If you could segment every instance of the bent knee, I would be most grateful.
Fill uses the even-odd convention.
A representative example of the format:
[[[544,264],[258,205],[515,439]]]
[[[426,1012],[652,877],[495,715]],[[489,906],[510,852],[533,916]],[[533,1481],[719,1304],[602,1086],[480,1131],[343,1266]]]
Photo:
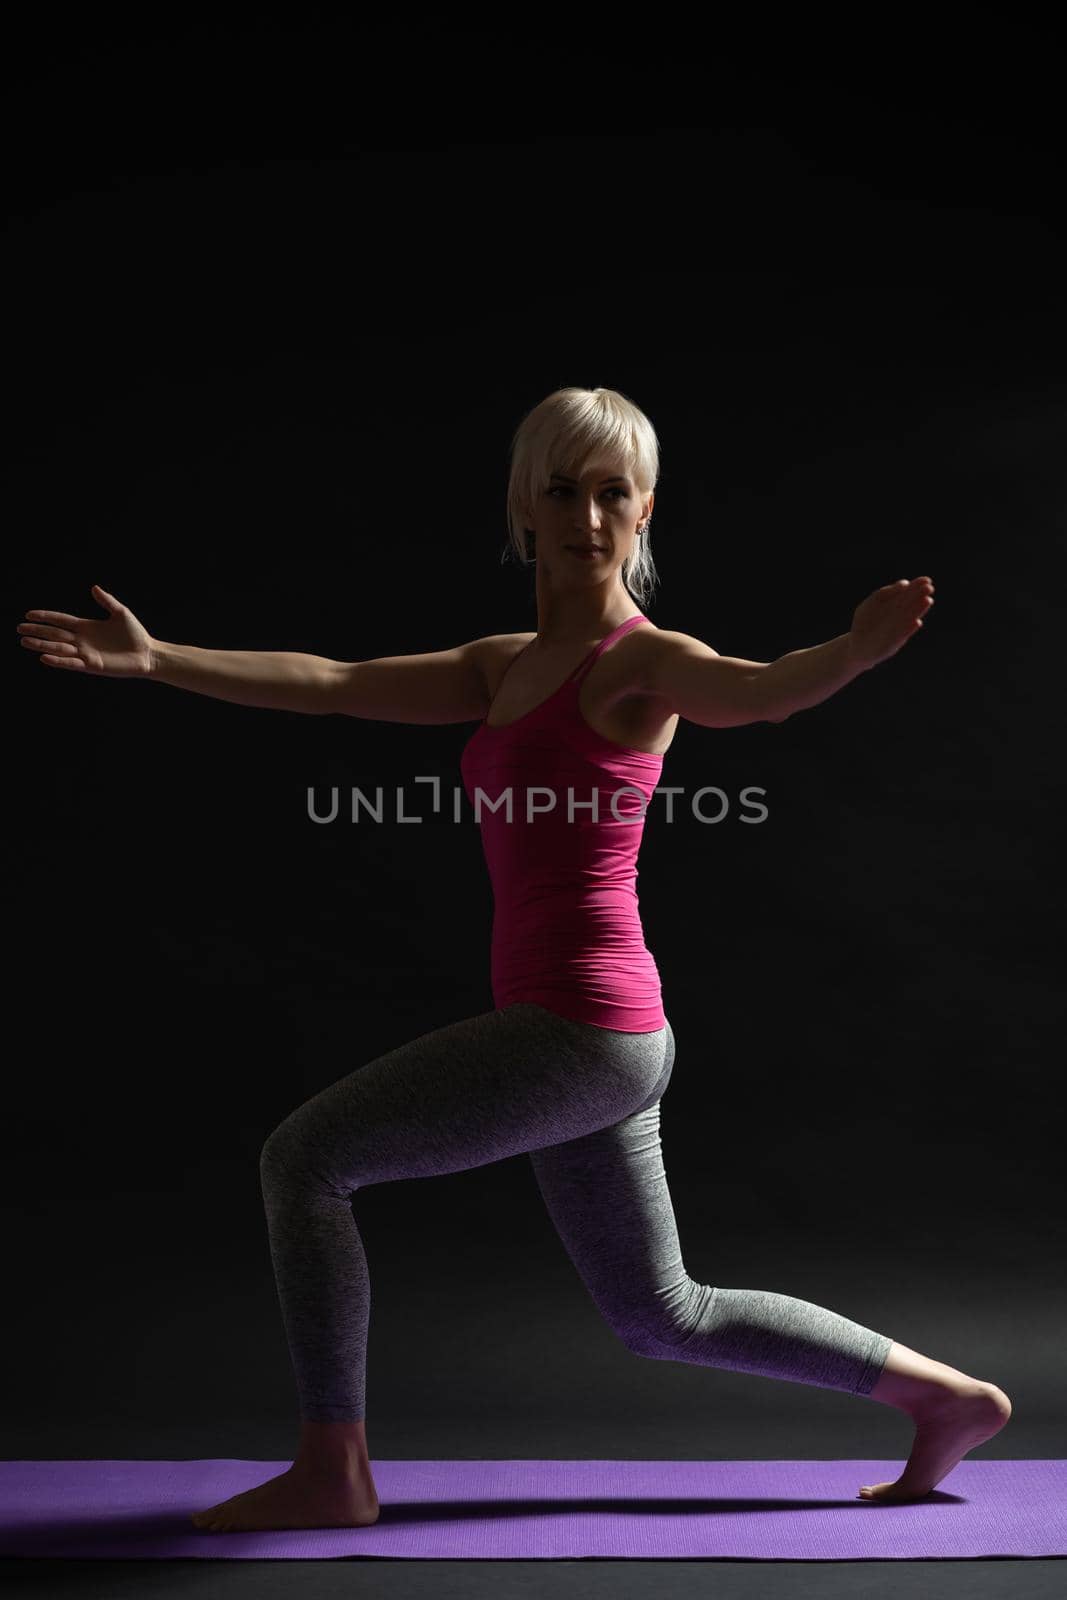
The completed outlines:
[[[300,1164],[291,1132],[284,1121],[270,1133],[264,1141],[260,1151],[259,1164],[261,1175],[267,1177],[287,1175],[295,1170],[299,1170]]]
[[[338,1166],[335,1152],[313,1140],[305,1126],[298,1125],[291,1114],[268,1136],[261,1147],[259,1162],[261,1187],[265,1190],[314,1192],[348,1200],[359,1184],[351,1172],[358,1170],[351,1150],[347,1154],[345,1168]]]
[[[625,1329],[619,1335],[626,1348],[633,1354],[650,1359],[680,1359],[680,1347],[692,1331],[658,1323],[654,1325],[643,1324]]]

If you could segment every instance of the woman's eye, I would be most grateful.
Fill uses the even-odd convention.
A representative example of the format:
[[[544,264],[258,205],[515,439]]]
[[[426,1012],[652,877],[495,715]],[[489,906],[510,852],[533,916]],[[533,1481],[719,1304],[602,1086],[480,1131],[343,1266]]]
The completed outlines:
[[[562,493],[569,492],[569,488],[565,486],[553,486],[547,491],[549,495],[557,493]],[[627,493],[625,489],[616,486],[609,489],[608,492],[625,498]]]

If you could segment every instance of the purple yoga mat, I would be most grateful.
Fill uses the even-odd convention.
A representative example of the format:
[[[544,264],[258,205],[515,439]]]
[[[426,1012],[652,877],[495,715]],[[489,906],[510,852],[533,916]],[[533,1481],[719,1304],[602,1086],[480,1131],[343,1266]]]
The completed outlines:
[[[371,1460],[381,1507],[379,1522],[366,1528],[224,1533],[201,1532],[188,1521],[192,1513],[277,1475],[292,1463],[243,1460],[16,1460],[0,1462],[0,1556],[112,1559],[327,1559],[359,1555],[419,1559],[706,1558],[784,1560],[860,1560],[1062,1556],[1067,1550],[1067,1460],[964,1460],[920,1503],[878,1506],[858,1499],[859,1485],[896,1479],[904,1468],[902,1460],[678,1461],[656,1460]]]

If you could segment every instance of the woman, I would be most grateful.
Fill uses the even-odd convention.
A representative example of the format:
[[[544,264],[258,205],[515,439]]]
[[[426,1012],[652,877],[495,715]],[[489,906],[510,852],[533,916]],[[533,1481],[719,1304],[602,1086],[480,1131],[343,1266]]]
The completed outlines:
[[[508,506],[512,547],[523,562],[536,558],[536,632],[490,635],[442,652],[347,663],[296,653],[218,651],[153,640],[126,606],[94,585],[106,621],[31,610],[18,632],[46,666],[105,676],[141,676],[241,704],[414,723],[479,722],[462,753],[463,780],[480,826],[494,893],[491,1011],[442,1027],[357,1068],[293,1111],[265,1141],[260,1168],[271,1252],[300,1401],[301,1437],[291,1469],[192,1517],[201,1530],[369,1525],[379,1512],[365,1435],[365,1381],[370,1285],[350,1196],[365,1184],[454,1172],[527,1152],[553,1222],[598,1308],[627,1347],[642,1355],[738,1370],[865,1395],[906,1412],[917,1424],[913,1450],[899,1480],[860,1488],[871,1502],[921,1497],[1009,1419],[1005,1393],[818,1305],[769,1291],[707,1287],[689,1278],[683,1264],[659,1143],[659,1102],[674,1067],[674,1035],[662,1008],[658,970],[643,940],[634,882],[644,815],[680,716],[712,728],[786,719],[900,650],[934,603],[928,576],[886,585],[861,602],[847,634],[767,663],[721,656],[696,638],[656,628],[640,610],[655,577],[648,541],[659,448],[650,420],[618,391],[562,388],[525,416],[513,440]]]

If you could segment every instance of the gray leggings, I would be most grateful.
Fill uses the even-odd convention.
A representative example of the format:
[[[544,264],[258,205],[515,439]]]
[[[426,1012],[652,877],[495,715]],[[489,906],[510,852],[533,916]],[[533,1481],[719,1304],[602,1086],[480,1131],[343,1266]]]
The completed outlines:
[[[671,1024],[656,1032],[630,1034],[565,1019],[535,1003],[518,1003],[443,1026],[386,1053],[337,1080],[292,1112],[267,1139],[261,1156],[261,1180],[276,1284],[304,1421],[351,1422],[365,1418],[370,1286],[366,1256],[350,1203],[353,1192],[372,1184],[458,1172],[527,1153],[553,1223],[599,1312],[626,1347],[640,1355],[741,1371],[864,1395],[874,1388],[893,1340],[822,1306],[770,1291],[705,1286],[689,1277],[683,1264],[659,1137],[659,1101],[671,1076],[675,1051]]]

